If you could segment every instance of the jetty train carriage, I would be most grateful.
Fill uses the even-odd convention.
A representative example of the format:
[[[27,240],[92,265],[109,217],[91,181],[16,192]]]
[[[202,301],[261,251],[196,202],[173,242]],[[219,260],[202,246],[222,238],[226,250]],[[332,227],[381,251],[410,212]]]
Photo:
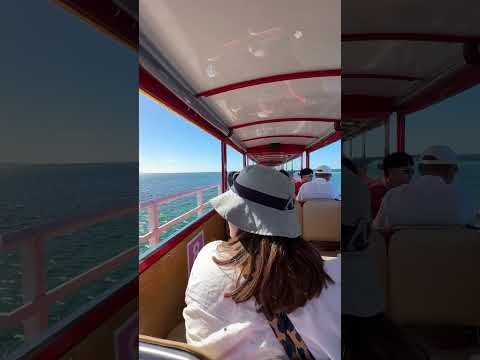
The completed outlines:
[[[182,1],[162,1],[140,0],[139,35],[140,90],[152,98],[200,127],[221,141],[222,165],[221,192],[227,189],[226,173],[227,145],[244,155],[244,165],[249,161],[270,166],[279,166],[300,157],[305,166],[310,166],[310,153],[341,139],[340,124],[341,71],[340,66],[340,2],[335,0],[322,1],[310,0],[296,1],[293,7],[290,1],[227,2],[219,0],[209,1],[207,10],[204,3],[192,0]],[[173,358],[184,351],[197,358],[209,358],[209,354],[187,345],[182,314],[189,267],[192,263],[190,246],[200,237],[198,249],[207,242],[217,239],[227,239],[226,222],[212,210],[165,244],[140,259],[139,300],[140,358]],[[336,256],[339,250],[340,230],[340,202],[335,200],[308,201],[302,206],[296,206],[305,239],[315,241],[327,257]],[[155,241],[156,230],[153,226],[153,231],[146,237]],[[173,273],[177,281],[171,281]]]
[[[141,359],[209,359],[208,355],[186,344],[182,313],[189,270],[196,254],[202,246],[212,240],[227,239],[226,222],[204,202],[206,191],[227,191],[227,146],[243,155],[243,164],[256,163],[278,167],[299,159],[303,166],[310,166],[310,154],[340,139],[340,2],[336,0],[297,0],[292,10],[287,0],[266,0],[248,3],[213,0],[206,5],[194,0],[168,1],[139,1],[139,10],[134,0],[105,1],[63,0],[56,2],[68,11],[139,53],[139,90],[220,141],[222,179],[220,184],[101,213],[9,236],[2,245],[25,247],[25,265],[33,271],[24,272],[25,305],[9,313],[0,314],[1,322],[23,326],[28,342],[17,358],[40,359],[130,358],[139,350]],[[41,249],[46,238],[74,230],[129,211],[148,211],[149,232],[138,239],[140,244],[148,244],[149,250],[139,258],[139,276],[128,281],[100,299],[96,299],[83,311],[59,325],[49,326],[46,314],[49,305],[76,290],[79,286],[99,278],[138,254],[137,245],[52,290],[46,290],[44,261]],[[340,240],[340,200],[308,201],[296,207],[304,238],[315,242],[327,259],[338,255]],[[166,223],[159,223],[158,209],[162,205],[187,196],[197,197],[197,207]],[[159,236],[195,214],[196,220],[161,242]],[[317,218],[325,219],[320,227]]]
[[[480,57],[479,53],[480,33],[478,2],[465,0],[461,5],[448,1],[420,2],[393,0],[383,1],[377,0],[360,2],[343,0],[342,5],[342,143],[344,155],[366,160],[366,149],[370,130],[381,134],[381,126],[384,131],[383,142],[385,155],[393,151],[412,152],[407,137],[416,133],[406,133],[406,122],[419,120],[408,116],[445,101],[456,102],[455,97],[480,84]],[[406,226],[394,228],[390,233],[373,232],[370,239],[371,251],[377,265],[385,295],[387,315],[416,341],[432,359],[480,359],[480,284],[478,277],[480,262],[480,234],[479,230],[456,226]],[[452,127],[462,129],[462,118],[453,117],[450,121]],[[359,144],[358,151],[352,151],[352,143]],[[464,132],[470,130],[463,125]],[[426,147],[434,144],[424,143]]]

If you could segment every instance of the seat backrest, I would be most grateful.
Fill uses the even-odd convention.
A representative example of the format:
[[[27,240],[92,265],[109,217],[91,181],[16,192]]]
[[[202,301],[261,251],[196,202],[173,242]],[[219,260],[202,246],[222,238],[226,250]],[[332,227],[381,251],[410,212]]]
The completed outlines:
[[[480,232],[470,229],[454,227],[444,229],[406,229],[395,232],[390,239],[388,254],[388,312],[393,321],[400,325],[451,325],[480,326]]]
[[[314,200],[310,200],[304,203],[302,212],[303,220],[303,238],[308,241],[340,242],[341,228],[341,202],[336,200],[322,199],[318,199]]]
[[[190,345],[184,343],[157,338],[141,335],[139,337],[139,360],[169,360],[167,359],[176,360],[210,360],[211,358],[202,351]]]
[[[378,232],[372,231],[369,238],[369,244],[368,253],[372,256],[375,267],[378,276],[379,284],[385,292],[385,299],[387,299],[387,254],[386,243],[384,237]]]
[[[303,228],[303,209],[301,204],[297,201],[295,203],[295,209],[298,221],[301,227],[301,228]],[[302,233],[303,233],[303,229],[302,229]]]

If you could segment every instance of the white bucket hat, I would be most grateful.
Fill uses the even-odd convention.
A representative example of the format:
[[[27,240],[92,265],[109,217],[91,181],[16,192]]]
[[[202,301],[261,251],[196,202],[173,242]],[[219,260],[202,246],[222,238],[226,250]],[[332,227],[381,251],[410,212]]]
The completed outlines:
[[[301,236],[301,230],[294,206],[295,197],[293,184],[288,178],[279,172],[263,165],[253,165],[244,168],[236,178],[230,190],[210,200],[212,206],[223,218],[245,232],[263,235],[295,238]]]
[[[436,145],[428,148],[421,154],[420,161],[421,164],[436,165],[457,165],[457,157],[455,153],[452,149],[447,146],[441,145]]]

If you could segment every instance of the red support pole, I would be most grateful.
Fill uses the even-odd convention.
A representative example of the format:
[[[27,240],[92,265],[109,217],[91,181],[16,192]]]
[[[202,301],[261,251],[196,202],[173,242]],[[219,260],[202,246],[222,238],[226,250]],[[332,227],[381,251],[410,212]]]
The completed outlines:
[[[223,140],[221,143],[221,159],[222,167],[221,165],[222,177],[222,192],[228,191],[227,190],[228,183],[227,166],[227,153],[226,144]]]
[[[310,152],[308,151],[306,151],[306,168],[309,168],[310,166]]]
[[[405,114],[403,113],[397,113],[397,152],[401,152],[405,151]]]
[[[301,165],[300,169],[303,169],[303,157],[304,153],[302,151],[301,160]]]
[[[247,165],[247,156],[245,153],[243,156],[243,167],[245,168]]]

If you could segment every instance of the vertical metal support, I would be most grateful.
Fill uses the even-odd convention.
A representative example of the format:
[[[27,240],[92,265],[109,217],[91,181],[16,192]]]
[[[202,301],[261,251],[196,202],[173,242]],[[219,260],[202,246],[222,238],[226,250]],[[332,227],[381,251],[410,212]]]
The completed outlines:
[[[384,125],[384,156],[388,156],[390,153],[390,117],[389,117],[385,120]]]
[[[198,191],[196,195],[197,195],[197,207],[201,206],[203,203],[204,202],[203,191]],[[202,214],[202,209],[201,209],[197,211],[197,215],[199,219],[200,218]]]
[[[160,242],[160,238],[159,240],[160,235],[158,231],[159,226],[159,222],[158,218],[159,214],[159,207],[156,203],[150,208],[149,209],[149,230],[150,228],[150,224],[152,224],[153,235],[149,240],[149,245],[153,247],[159,244]]]
[[[353,138],[349,140],[349,156],[352,160],[353,157]]]
[[[365,161],[366,159],[366,133],[364,132],[360,135],[362,135],[362,160]]]
[[[397,151],[401,152],[405,151],[405,114],[401,113],[397,113]]]
[[[153,206],[147,208],[148,216],[147,214],[148,223],[148,227],[147,232],[150,232],[154,230],[155,228],[155,207]]]
[[[302,152],[301,157],[301,164],[300,169],[303,169],[303,160],[304,152]]]
[[[310,168],[310,151],[306,151],[306,168]]]
[[[222,192],[223,192],[227,191],[228,183],[227,164],[227,155],[226,144],[223,140],[221,143],[221,160],[222,164],[221,168],[222,174]]]
[[[47,290],[46,274],[46,270],[43,253],[43,241],[39,238],[33,238],[27,241],[24,241],[21,247],[22,269],[22,279],[23,297],[24,303],[37,303],[36,310],[34,314],[29,318],[23,321],[24,334],[26,342],[30,342],[45,332],[48,328],[48,305],[46,302],[45,294]]]
[[[245,168],[247,165],[247,156],[245,153],[243,156],[243,167]]]

